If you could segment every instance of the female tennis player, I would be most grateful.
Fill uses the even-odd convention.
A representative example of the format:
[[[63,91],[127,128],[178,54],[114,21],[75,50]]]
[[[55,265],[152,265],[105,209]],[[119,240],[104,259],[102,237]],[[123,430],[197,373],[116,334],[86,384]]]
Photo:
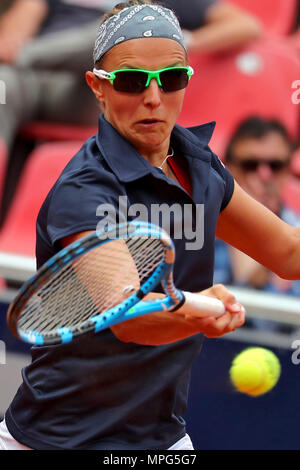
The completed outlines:
[[[213,287],[214,245],[216,235],[254,258],[281,276],[292,279],[300,279],[300,232],[286,224],[243,192],[208,146],[213,129],[213,124],[205,124],[189,130],[175,124],[182,106],[186,87],[194,72],[188,65],[185,45],[177,19],[171,11],[154,3],[137,0],[118,5],[102,20],[94,51],[94,70],[86,73],[86,80],[101,105],[98,134],[88,139],[64,170],[43,204],[37,220],[37,253],[38,267],[62,248],[108,221],[107,214],[117,222],[139,216],[154,223],[160,220],[162,225],[168,224],[176,249],[174,277],[175,285],[183,290],[216,297],[225,303],[226,311],[221,317],[194,318],[190,315],[186,303],[176,311],[150,314],[121,323],[98,333],[88,333],[62,345],[32,347],[32,363],[23,370],[23,381],[0,426],[0,444],[1,448],[46,450],[67,449],[101,450],[128,449],[134,450],[193,449],[192,443],[186,433],[183,415],[186,409],[191,367],[200,352],[204,337],[219,337],[238,328],[244,323],[245,311],[230,292],[220,285]],[[158,290],[149,294],[152,298],[163,294]]]

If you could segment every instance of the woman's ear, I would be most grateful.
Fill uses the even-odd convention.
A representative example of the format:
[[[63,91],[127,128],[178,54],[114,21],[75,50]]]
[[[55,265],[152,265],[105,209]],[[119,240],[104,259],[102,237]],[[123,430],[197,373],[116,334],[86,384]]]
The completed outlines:
[[[91,89],[100,103],[103,104],[104,100],[103,91],[103,81],[98,78],[93,72],[89,71],[87,71],[85,77],[86,77],[86,81],[88,85]]]

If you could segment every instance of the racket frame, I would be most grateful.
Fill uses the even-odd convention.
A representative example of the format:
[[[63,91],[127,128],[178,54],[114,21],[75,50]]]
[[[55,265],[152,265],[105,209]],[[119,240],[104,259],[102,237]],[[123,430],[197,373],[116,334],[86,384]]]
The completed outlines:
[[[158,226],[144,222],[132,221],[100,232],[94,232],[81,238],[60,251],[43,264],[33,276],[22,285],[15,299],[9,307],[7,314],[7,324],[15,336],[31,344],[40,345],[56,344],[69,342],[79,335],[91,331],[98,332],[115,324],[144,314],[175,308],[184,302],[184,295],[180,290],[176,289],[173,283],[173,266],[175,259],[175,250],[173,242],[167,233]],[[55,333],[40,334],[36,331],[24,332],[17,325],[19,316],[29,299],[40,290],[50,278],[67,264],[74,261],[81,256],[94,248],[114,240],[128,238],[128,236],[153,237],[160,239],[164,247],[164,259],[156,268],[148,280],[142,285],[138,291],[128,297],[118,305],[98,315],[92,317],[74,329],[67,327],[56,328]],[[161,282],[167,296],[162,299],[147,301],[141,300]]]

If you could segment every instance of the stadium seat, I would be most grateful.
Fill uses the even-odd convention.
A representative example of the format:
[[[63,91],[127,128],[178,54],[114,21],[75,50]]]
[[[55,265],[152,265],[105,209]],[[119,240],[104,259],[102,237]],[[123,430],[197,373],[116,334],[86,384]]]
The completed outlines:
[[[97,131],[97,126],[83,126],[66,124],[50,122],[40,121],[33,121],[24,126],[20,129],[19,134],[21,137],[33,140],[54,141],[59,141],[80,140],[84,141],[92,135],[94,135]]]
[[[11,150],[11,157],[5,170],[5,180],[1,187],[1,173],[2,169],[0,160],[0,182],[1,200],[0,225],[1,227],[7,215],[13,197],[18,185],[20,177],[22,173],[24,164],[32,150],[39,144],[48,142],[69,141],[84,141],[97,132],[97,122],[95,126],[75,125],[66,123],[62,123],[41,121],[33,121],[23,126],[19,131],[13,147]],[[0,159],[1,157],[1,147],[0,149]]]
[[[1,139],[0,142],[0,203],[2,199],[4,185],[4,181],[7,164],[7,151],[4,143]],[[6,289],[7,285],[5,279],[2,277],[0,277],[0,292],[1,292]]]
[[[31,153],[27,161],[14,198],[4,224],[0,232],[0,251],[14,254],[18,254],[26,256],[35,256],[35,225],[38,212],[47,194],[61,172],[66,165],[82,145],[82,141],[72,141],[68,142],[53,142],[40,145]]]
[[[291,35],[289,37],[291,47],[295,50],[299,57],[300,59],[300,27],[298,27],[298,29]]]
[[[185,126],[193,126],[212,121],[216,121],[216,127],[211,144],[212,148],[221,158],[229,138],[240,121],[252,115],[258,115],[277,118],[286,126],[292,138],[297,140],[299,129],[299,107],[292,102],[292,84],[299,75],[299,62],[298,57],[292,49],[288,47],[284,40],[268,38],[232,52],[206,55],[190,54],[190,65],[194,68],[195,72],[186,90],[185,100],[180,116],[179,123]]]
[[[4,143],[0,138],[0,201],[1,201],[4,184],[4,181],[7,164],[7,151]]]
[[[296,17],[298,0],[229,0],[229,2],[233,3],[242,8],[248,11],[259,18],[265,28],[269,32],[281,35],[285,35],[291,32],[295,22]]]

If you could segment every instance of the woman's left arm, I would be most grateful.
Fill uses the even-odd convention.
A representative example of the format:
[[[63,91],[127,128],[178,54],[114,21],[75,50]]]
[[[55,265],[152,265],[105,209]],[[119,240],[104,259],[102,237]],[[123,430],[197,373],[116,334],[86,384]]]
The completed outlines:
[[[202,53],[219,52],[229,50],[233,48],[241,46],[250,41],[256,40],[262,36],[263,32],[263,27],[258,18],[245,10],[231,3],[221,1],[217,1],[208,8],[205,17],[205,24],[192,31],[185,32],[188,50]]]
[[[300,279],[300,228],[295,228],[287,224],[265,207],[250,196],[235,182],[234,192],[231,200],[228,205],[220,214],[217,227],[217,237],[218,237],[251,257],[267,268],[283,278],[293,280]]]

